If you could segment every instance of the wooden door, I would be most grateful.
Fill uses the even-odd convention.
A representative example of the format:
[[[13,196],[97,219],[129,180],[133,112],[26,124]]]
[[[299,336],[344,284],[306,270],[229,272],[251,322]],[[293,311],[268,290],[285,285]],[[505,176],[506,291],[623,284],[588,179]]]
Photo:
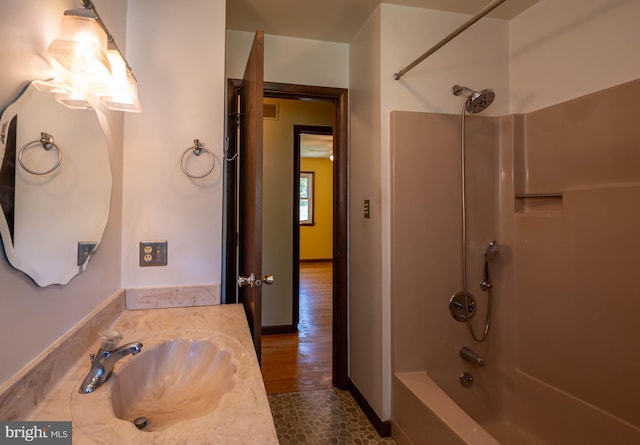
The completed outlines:
[[[257,30],[241,84],[240,117],[239,186],[239,201],[238,254],[239,276],[249,279],[238,291],[238,301],[244,305],[259,362],[261,358],[261,326],[262,296],[261,288],[262,272],[262,205],[263,143],[264,35],[262,31]]]
[[[261,228],[262,206],[261,198],[262,172],[262,130],[263,96],[331,100],[336,104],[334,128],[334,249],[333,285],[334,289],[333,328],[333,385],[346,391],[348,384],[347,267],[348,259],[347,239],[348,189],[348,93],[346,89],[263,82],[264,62],[264,40],[262,32],[257,32],[243,81],[229,79],[228,88],[228,134],[230,151],[226,154],[230,162],[225,162],[227,190],[225,245],[225,265],[224,298],[226,303],[239,302],[244,304],[258,357],[261,358],[261,289],[237,288],[236,281],[239,275],[247,276],[253,271],[256,278],[262,275],[262,233]],[[240,101],[240,131],[236,132],[235,110],[239,110],[238,103]],[[240,155],[241,167],[235,168],[236,154]],[[233,149],[239,146],[243,154],[233,153]],[[237,134],[243,141],[237,144]]]

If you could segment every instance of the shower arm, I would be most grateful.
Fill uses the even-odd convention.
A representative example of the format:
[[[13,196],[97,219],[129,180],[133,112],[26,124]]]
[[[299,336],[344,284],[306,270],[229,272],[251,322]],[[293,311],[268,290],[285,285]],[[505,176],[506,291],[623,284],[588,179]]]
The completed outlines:
[[[394,80],[398,80],[405,74],[428,57],[434,53],[454,38],[501,4],[507,0],[494,0],[482,9],[466,22],[448,35],[426,52],[404,68],[393,75]]]

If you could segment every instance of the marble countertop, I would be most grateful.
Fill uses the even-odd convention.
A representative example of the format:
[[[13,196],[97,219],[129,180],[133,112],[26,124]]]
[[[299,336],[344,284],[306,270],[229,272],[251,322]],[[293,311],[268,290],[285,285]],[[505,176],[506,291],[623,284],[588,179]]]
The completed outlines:
[[[143,352],[173,338],[211,337],[228,339],[226,346],[236,354],[238,367],[237,384],[222,396],[216,408],[210,413],[199,418],[177,423],[158,432],[140,431],[129,422],[114,417],[110,402],[111,386],[115,383],[113,376],[92,394],[78,394],[79,385],[89,369],[88,353],[97,351],[98,341],[83,357],[70,367],[68,371],[26,420],[43,421],[73,421],[73,445],[106,444],[172,444],[277,445],[278,441],[263,381],[242,305],[218,305],[213,306],[125,311],[107,328],[119,331],[124,337],[122,342],[143,341]],[[130,356],[115,364],[114,375],[131,360],[136,360],[136,356]]]

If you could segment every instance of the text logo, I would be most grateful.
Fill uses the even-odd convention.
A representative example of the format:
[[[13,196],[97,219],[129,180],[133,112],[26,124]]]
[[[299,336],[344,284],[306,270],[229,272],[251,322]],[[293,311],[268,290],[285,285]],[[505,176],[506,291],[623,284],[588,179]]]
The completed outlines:
[[[41,445],[72,445],[72,426],[71,422],[0,422],[0,445],[34,444]]]

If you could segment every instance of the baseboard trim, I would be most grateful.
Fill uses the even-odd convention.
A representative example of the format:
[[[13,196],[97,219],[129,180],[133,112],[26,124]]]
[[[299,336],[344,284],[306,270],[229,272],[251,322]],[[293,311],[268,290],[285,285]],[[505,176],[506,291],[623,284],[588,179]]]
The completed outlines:
[[[384,421],[380,419],[375,411],[353,382],[349,378],[348,383],[348,390],[356,402],[360,407],[370,422],[381,437],[391,437],[391,422],[388,420]]]
[[[265,335],[284,334],[297,333],[297,327],[293,325],[280,325],[278,326],[263,326],[261,330],[261,335]]]

